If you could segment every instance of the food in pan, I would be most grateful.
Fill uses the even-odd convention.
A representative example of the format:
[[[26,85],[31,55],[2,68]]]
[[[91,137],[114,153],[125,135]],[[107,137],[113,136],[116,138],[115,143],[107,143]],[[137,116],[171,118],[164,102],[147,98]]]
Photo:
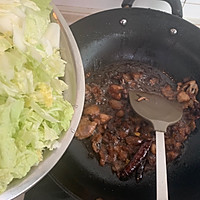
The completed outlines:
[[[36,166],[39,162],[43,160],[43,150],[48,149],[52,150],[60,145],[57,140],[63,131],[68,129],[73,112],[73,108],[69,102],[63,99],[62,93],[68,86],[58,78],[64,76],[65,62],[60,58],[59,47],[60,29],[58,24],[50,23],[50,13],[52,9],[49,5],[50,1],[46,0],[39,1],[37,0],[10,0],[10,1],[0,1],[0,64],[0,139],[0,193],[4,192],[9,183],[15,178],[19,179],[25,176],[32,166]]]
[[[146,64],[134,61],[121,62],[114,63],[100,70],[92,71],[88,71],[86,75],[86,96],[83,114],[78,129],[76,133],[76,137],[81,140],[88,141],[91,145],[94,153],[97,157],[101,166],[109,164],[112,169],[121,180],[125,180],[131,177],[133,171],[135,171],[136,180],[141,181],[144,172],[155,168],[156,160],[156,155],[155,134],[152,125],[136,114],[131,107],[128,96],[128,91],[134,89],[157,93],[162,95],[168,99],[173,100],[177,99],[182,105],[184,109],[182,119],[178,122],[168,128],[165,135],[166,143],[166,148],[167,162],[170,162],[180,155],[184,147],[184,142],[196,126],[195,122],[200,116],[200,105],[196,98],[198,91],[197,81],[186,79],[176,84],[167,74],[157,69]],[[138,101],[147,100],[143,97],[140,97]]]

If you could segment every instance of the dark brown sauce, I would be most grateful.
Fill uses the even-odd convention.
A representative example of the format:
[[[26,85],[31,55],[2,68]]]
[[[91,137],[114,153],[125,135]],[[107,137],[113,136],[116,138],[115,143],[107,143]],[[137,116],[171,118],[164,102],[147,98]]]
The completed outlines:
[[[116,78],[122,73],[129,73],[133,72],[138,73],[142,73],[143,75],[137,82],[136,89],[141,89],[147,91],[151,91],[160,92],[160,87],[164,86],[166,84],[170,84],[175,90],[176,84],[168,74],[161,71],[160,70],[149,65],[134,61],[135,62],[132,61],[128,62],[120,62],[111,64],[101,68],[101,70],[86,72],[86,77],[88,73],[90,74],[88,78],[86,78],[86,83],[90,84],[93,83],[97,84],[102,86],[103,90],[106,90],[109,85],[112,84],[119,84],[119,80]],[[159,86],[157,83],[152,89],[152,85],[149,82],[150,78],[151,79],[155,78],[159,79]]]
[[[177,89],[177,84],[166,73],[159,70],[146,64],[133,61],[128,62],[118,62],[101,68],[101,70],[86,72],[86,97],[84,111],[76,136],[79,139],[83,139],[90,156],[95,157],[99,160],[100,165],[110,164],[112,169],[120,179],[130,175],[134,171],[136,171],[136,180],[140,180],[144,171],[155,168],[155,156],[156,152],[155,145],[155,135],[152,125],[147,122],[135,113],[132,108],[129,101],[128,94],[128,89],[140,90],[157,93],[162,95],[171,100],[176,98],[181,92],[190,97],[190,100],[183,102],[184,111],[182,119],[174,125],[168,128],[165,135],[166,145],[167,161],[170,162],[179,156],[183,147],[183,143],[187,138],[191,131],[195,129],[195,121],[199,116],[199,114],[193,114],[199,105],[196,100],[196,96],[190,93],[184,89],[190,87],[190,82],[186,83],[179,83],[179,89]],[[126,172],[125,176],[123,171],[125,168],[129,169],[133,169],[130,173]],[[125,167],[132,162],[135,166]],[[135,161],[131,159],[136,159]]]

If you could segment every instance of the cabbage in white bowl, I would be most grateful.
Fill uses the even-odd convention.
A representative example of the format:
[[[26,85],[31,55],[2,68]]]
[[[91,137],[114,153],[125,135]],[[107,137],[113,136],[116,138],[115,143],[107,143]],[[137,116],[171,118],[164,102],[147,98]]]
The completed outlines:
[[[43,160],[43,152],[46,148],[52,150],[58,146],[58,139],[62,131],[66,131],[69,127],[74,110],[69,102],[63,99],[63,91],[67,89],[66,83],[58,78],[64,76],[65,66],[65,61],[62,60],[59,52],[60,28],[58,24],[50,22],[50,13],[52,9],[49,0],[0,0],[0,193],[4,192],[10,182],[14,179],[19,179],[23,177],[28,173],[32,166],[38,165],[39,162]]]

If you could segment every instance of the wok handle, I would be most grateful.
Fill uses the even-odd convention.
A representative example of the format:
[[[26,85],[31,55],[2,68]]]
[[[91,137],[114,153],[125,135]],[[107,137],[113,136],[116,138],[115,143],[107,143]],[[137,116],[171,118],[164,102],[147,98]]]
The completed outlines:
[[[167,2],[171,7],[172,9],[172,14],[182,18],[183,16],[181,1],[179,0],[160,0],[163,1]],[[122,8],[125,8],[132,7],[132,3],[133,4],[135,0],[123,0],[122,5],[121,3]]]
[[[166,159],[165,142],[164,132],[156,131],[156,176],[157,194],[157,200],[168,200],[168,192],[167,175]]]
[[[183,17],[182,6],[181,1],[179,0],[162,0],[160,1],[165,1],[166,2],[171,6],[172,10],[172,14],[182,18]]]
[[[121,5],[122,8],[125,8],[132,7],[132,3],[133,4],[135,0],[123,0],[123,1]]]

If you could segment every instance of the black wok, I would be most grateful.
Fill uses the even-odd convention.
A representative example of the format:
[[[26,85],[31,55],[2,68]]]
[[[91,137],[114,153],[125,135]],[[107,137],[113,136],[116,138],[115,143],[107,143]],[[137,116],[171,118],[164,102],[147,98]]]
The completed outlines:
[[[172,15],[163,12],[139,8],[125,8],[109,10],[95,14],[78,21],[71,26],[71,28],[79,47],[85,69],[100,70],[106,65],[115,61],[128,60],[138,60],[142,62],[148,63],[168,73],[177,81],[182,81],[186,76],[196,80],[200,87],[200,30],[193,25],[179,17],[181,14],[181,8],[176,4]],[[109,166],[103,167],[99,166],[98,161],[89,157],[88,152],[82,141],[74,139],[67,151],[50,174],[61,187],[78,199],[93,200],[100,197],[104,200],[114,200],[135,199],[148,200],[155,199],[155,171],[147,173],[140,183],[136,183],[134,178],[124,182],[119,180],[112,172]],[[181,156],[168,166],[168,175],[169,195],[171,200],[181,200],[200,199],[200,123],[198,122],[197,127],[185,144],[184,152]],[[171,5],[174,1],[170,1]]]

